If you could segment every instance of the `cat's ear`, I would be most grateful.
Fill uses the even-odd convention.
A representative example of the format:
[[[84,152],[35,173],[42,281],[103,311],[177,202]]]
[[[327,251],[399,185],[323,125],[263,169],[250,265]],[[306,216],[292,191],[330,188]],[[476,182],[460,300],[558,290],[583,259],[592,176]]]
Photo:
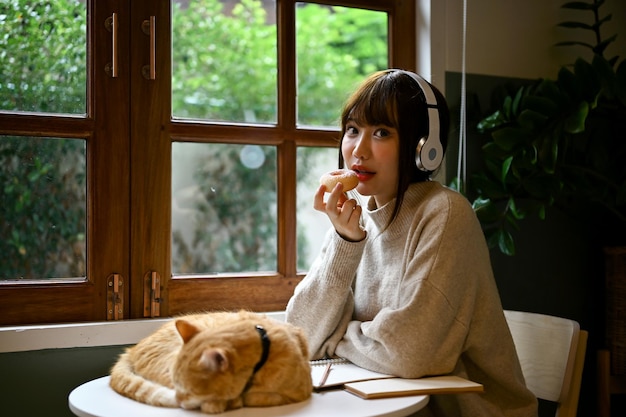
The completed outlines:
[[[223,372],[227,370],[229,366],[229,362],[228,358],[226,354],[223,350],[214,348],[212,349],[206,349],[202,354],[200,358],[200,363],[209,370],[216,372]]]
[[[196,335],[200,330],[200,329],[188,321],[182,319],[178,319],[175,323],[177,329],[185,344],[186,343],[193,338],[192,337]]]

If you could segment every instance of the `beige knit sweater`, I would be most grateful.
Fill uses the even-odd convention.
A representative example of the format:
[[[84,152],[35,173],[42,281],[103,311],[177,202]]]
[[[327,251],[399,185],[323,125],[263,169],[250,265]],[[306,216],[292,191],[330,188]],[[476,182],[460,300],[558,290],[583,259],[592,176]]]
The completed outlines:
[[[372,198],[364,215],[364,223],[367,233],[366,239],[356,243],[345,241],[332,229],[328,234],[321,252],[287,306],[287,321],[303,328],[308,337],[312,358],[340,355],[365,368],[409,378],[452,373],[482,383],[486,393],[433,396],[426,411],[435,415],[458,416],[537,416],[537,401],[525,385],[493,276],[488,252],[480,226],[468,201],[461,195],[435,182],[411,184],[405,195],[401,211],[393,223],[384,231],[396,201],[377,209]]]

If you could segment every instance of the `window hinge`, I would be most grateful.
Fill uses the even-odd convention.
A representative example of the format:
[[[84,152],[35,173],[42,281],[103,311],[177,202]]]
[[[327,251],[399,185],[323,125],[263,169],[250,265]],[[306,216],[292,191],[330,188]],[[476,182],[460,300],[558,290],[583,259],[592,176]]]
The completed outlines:
[[[161,289],[160,280],[160,275],[155,271],[149,271],[144,277],[144,317],[160,317],[160,308],[161,302],[160,293]]]
[[[124,306],[123,301],[123,277],[119,274],[113,273],[107,279],[107,320],[119,320],[123,319]]]

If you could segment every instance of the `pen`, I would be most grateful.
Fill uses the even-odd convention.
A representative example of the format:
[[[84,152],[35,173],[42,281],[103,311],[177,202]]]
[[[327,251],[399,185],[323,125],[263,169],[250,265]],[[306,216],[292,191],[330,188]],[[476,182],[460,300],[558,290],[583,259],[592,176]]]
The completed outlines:
[[[330,373],[332,365],[332,363],[328,363],[326,366],[326,367],[318,384],[320,387],[324,385]]]

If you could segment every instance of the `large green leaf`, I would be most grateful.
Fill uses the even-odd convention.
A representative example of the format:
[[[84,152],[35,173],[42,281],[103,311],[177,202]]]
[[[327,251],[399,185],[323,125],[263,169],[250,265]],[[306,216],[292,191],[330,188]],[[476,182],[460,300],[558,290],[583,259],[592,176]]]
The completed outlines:
[[[554,101],[548,97],[542,96],[527,96],[524,100],[524,109],[532,110],[547,117],[552,117],[560,110]],[[558,94],[558,90],[554,95],[556,96]],[[544,84],[546,88],[550,88],[545,84]]]
[[[581,83],[584,99],[590,102],[594,101],[601,87],[600,80],[591,64],[579,57],[574,64],[574,73]]]
[[[489,178],[483,173],[481,173],[472,178],[472,187],[477,190],[480,194],[484,196],[488,196],[494,199],[501,199],[507,196],[507,192],[503,184],[499,182]]]
[[[483,132],[499,127],[508,121],[503,112],[498,110],[480,121],[477,125],[477,129],[481,132]]]
[[[583,80],[578,78],[577,76],[566,67],[562,67],[559,71],[558,76],[558,83],[561,89],[568,95],[570,100],[576,102],[580,100],[582,96],[583,88]]]
[[[525,218],[525,212],[519,208],[517,206],[514,198],[510,197],[508,202],[507,205],[508,210],[516,220],[520,220],[524,218]]]
[[[570,99],[561,89],[558,82],[548,79],[544,79],[539,83],[534,96],[543,98],[551,103],[545,103],[543,110],[545,114],[553,115],[560,111],[568,105]],[[543,107],[539,107],[538,111]],[[573,74],[569,73],[573,76]]]
[[[492,136],[496,144],[503,149],[509,151],[515,147],[519,145],[528,141],[530,137],[530,133],[529,130],[519,127],[505,127],[501,129],[493,132]]]
[[[564,21],[566,22],[562,22],[557,25],[558,27],[571,28],[579,28],[589,30],[594,30],[594,28],[592,25],[586,24],[582,22],[572,21]]]
[[[585,129],[585,124],[587,117],[589,113],[589,105],[586,101],[582,101],[578,106],[575,112],[572,113],[565,121],[564,125],[564,129],[566,132],[574,134],[583,132]]]
[[[543,125],[550,119],[550,115],[545,114],[534,110],[524,109],[520,114],[517,120],[520,126],[529,130],[533,130],[539,128]]]
[[[506,177],[510,170],[511,164],[513,160],[513,156],[511,156],[506,159],[505,160],[502,165],[501,175],[501,179],[502,183],[506,183]]]
[[[592,50],[594,49],[594,46],[588,43],[579,41],[562,41],[564,42],[559,42],[554,45],[559,46],[582,46],[588,48]]]
[[[475,200],[472,204],[472,206],[477,216],[481,223],[485,224],[489,224],[494,223],[499,219],[500,213],[496,206],[488,199],[482,199],[480,198]]]
[[[501,252],[512,257],[515,253],[515,245],[511,233],[504,229],[499,229],[496,234],[498,241],[498,246]]]
[[[596,54],[592,62],[592,66],[598,75],[602,88],[602,94],[606,96],[609,99],[614,99],[617,87],[617,77],[613,67],[609,64],[607,60]]]
[[[526,96],[526,89],[522,86],[517,92],[511,104],[511,109],[512,115],[517,115],[520,110],[520,106],[524,97]]]
[[[580,10],[598,10],[598,9],[604,2],[604,0],[599,0],[601,1],[595,2],[595,1],[590,3],[582,2],[577,1],[564,3],[561,7],[562,8]]]
[[[599,43],[593,48],[594,52],[598,55],[602,55],[608,45],[612,42],[617,38],[617,34]]]

